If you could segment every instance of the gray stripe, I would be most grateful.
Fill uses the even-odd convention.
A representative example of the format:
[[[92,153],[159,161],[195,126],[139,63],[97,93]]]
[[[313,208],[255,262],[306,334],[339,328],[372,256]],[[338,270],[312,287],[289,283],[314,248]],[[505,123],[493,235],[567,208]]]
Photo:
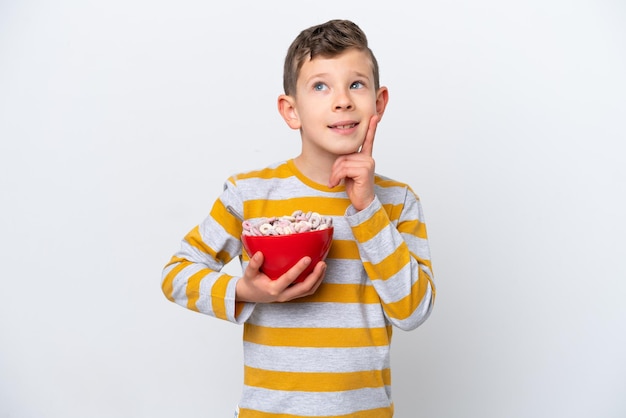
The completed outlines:
[[[274,391],[244,386],[242,402],[240,404],[241,408],[255,409],[271,413],[277,413],[307,416],[333,416],[353,413],[364,410],[389,407],[391,403],[389,388],[369,388],[351,391],[337,392],[296,392]],[[388,418],[384,415],[379,418]]]
[[[388,325],[384,320],[381,306],[377,304],[341,303],[277,303],[273,304],[258,304],[248,321],[248,323],[270,327],[287,328],[376,328]]]
[[[390,367],[388,354],[390,346],[355,348],[310,348],[276,347],[248,343],[244,343],[245,351],[244,364],[251,367],[269,370],[293,372],[354,372],[375,369],[382,370]]]

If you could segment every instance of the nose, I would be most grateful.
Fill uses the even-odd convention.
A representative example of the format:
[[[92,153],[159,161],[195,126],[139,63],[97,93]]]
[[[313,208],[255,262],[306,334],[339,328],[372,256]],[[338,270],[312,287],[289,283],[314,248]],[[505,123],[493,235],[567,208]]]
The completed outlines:
[[[334,110],[352,110],[354,106],[350,96],[349,91],[341,90],[336,93],[334,104]]]

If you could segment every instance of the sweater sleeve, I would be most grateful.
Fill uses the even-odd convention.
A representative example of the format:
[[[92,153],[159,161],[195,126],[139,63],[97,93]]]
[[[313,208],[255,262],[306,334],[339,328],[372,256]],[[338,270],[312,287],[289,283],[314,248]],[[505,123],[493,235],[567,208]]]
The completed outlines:
[[[427,319],[433,307],[435,296],[435,289],[430,257],[430,252],[421,204],[417,196],[408,187],[398,220],[393,221],[377,197],[370,206],[358,213],[352,206],[347,209],[346,216],[351,227],[367,274],[380,298],[387,319],[395,326],[404,330],[414,330]]]
[[[179,249],[165,266],[162,272],[162,291],[169,300],[189,309],[235,323],[243,323],[252,312],[254,305],[235,301],[236,283],[240,278],[222,272],[223,267],[234,258],[241,255],[241,242],[239,238],[242,231],[241,222],[226,209],[230,205],[241,213],[242,202],[238,195],[234,179],[230,178],[225,184],[223,193],[214,203],[208,216],[183,238]]]

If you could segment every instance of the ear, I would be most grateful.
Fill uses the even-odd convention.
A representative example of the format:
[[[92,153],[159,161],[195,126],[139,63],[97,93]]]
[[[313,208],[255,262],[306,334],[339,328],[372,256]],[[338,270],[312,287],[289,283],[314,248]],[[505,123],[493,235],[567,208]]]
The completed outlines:
[[[295,100],[292,96],[284,95],[285,94],[278,96],[278,110],[281,115],[290,128],[296,130],[300,129],[301,125],[295,106]]]
[[[382,118],[388,102],[389,96],[387,87],[382,86],[378,89],[376,97],[376,112],[380,119]]]

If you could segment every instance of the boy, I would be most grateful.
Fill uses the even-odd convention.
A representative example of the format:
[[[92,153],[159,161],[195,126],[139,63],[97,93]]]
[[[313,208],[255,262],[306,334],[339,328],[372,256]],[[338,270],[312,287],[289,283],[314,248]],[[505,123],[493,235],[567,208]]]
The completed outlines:
[[[244,382],[238,418],[303,417],[335,417],[384,418],[393,416],[389,357],[392,325],[407,331],[418,327],[431,313],[435,295],[426,231],[420,202],[409,186],[374,173],[372,153],[375,131],[388,102],[388,89],[379,85],[378,65],[361,28],[347,20],[333,20],[302,31],[288,49],[284,70],[284,93],[278,97],[278,110],[290,128],[300,131],[302,146],[299,156],[258,170],[230,177],[207,218],[184,237],[181,248],[164,268],[162,287],[167,298],[187,308],[244,325]],[[312,211],[332,216],[334,230],[333,244],[325,262],[319,262],[305,281],[291,284],[310,261],[307,256],[281,277],[272,281],[260,271],[264,254],[241,254],[241,220],[232,214],[232,208],[246,219],[290,214],[296,210]],[[240,257],[243,277],[233,277],[220,271],[233,257]]]

